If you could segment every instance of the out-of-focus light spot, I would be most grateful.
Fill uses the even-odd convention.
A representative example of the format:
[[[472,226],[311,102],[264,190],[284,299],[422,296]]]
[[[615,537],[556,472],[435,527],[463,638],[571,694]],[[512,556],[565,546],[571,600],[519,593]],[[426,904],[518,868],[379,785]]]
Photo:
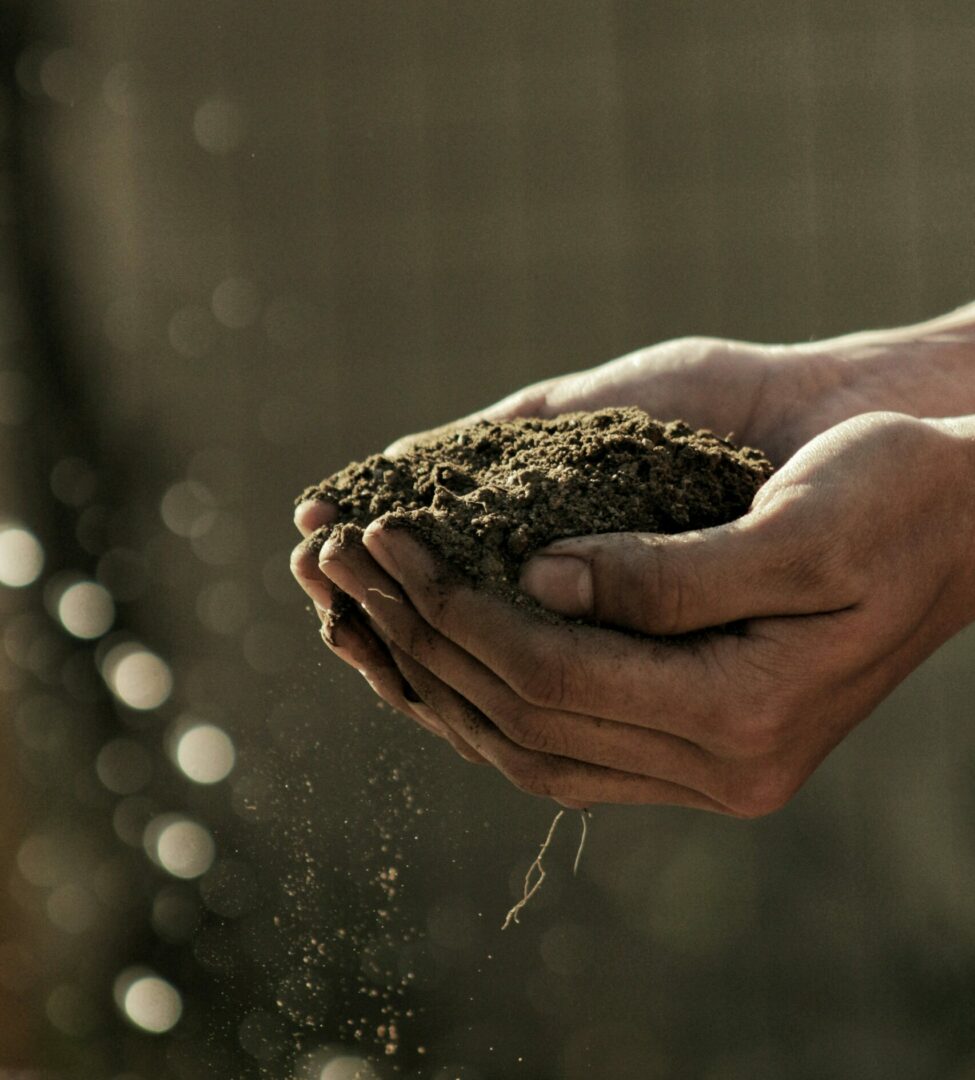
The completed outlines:
[[[365,1059],[350,1055],[342,1055],[331,1059],[321,1070],[318,1080],[379,1080],[378,1074]]]
[[[217,518],[217,511],[214,506],[214,499],[209,489],[199,482],[191,480],[183,480],[175,483],[168,488],[163,497],[160,508],[162,518],[167,527],[176,535],[188,538],[202,536],[212,528]]]
[[[189,779],[201,784],[214,784],[226,778],[233,769],[235,761],[235,749],[229,736],[217,726],[210,724],[200,724],[189,729],[179,739],[176,749],[176,759],[180,768]]]
[[[106,75],[102,85],[102,93],[105,103],[112,112],[124,118],[131,118],[138,113],[140,104],[137,87],[137,72],[134,63],[122,61],[113,66]]]
[[[76,883],[67,883],[54,890],[47,898],[45,909],[51,922],[64,932],[75,935],[82,934],[91,928],[98,914],[98,905],[94,896],[84,887]]]
[[[31,584],[40,576],[44,562],[43,548],[33,533],[23,527],[12,525],[0,525],[0,583],[9,587],[23,587]]]
[[[148,855],[164,869],[175,877],[190,879],[201,876],[211,867],[215,856],[215,845],[209,832],[200,824],[180,815],[167,814],[151,821],[145,830],[144,845]]]
[[[226,566],[239,560],[246,554],[247,538],[247,531],[243,520],[236,514],[224,510],[218,511],[210,529],[201,535],[192,536],[190,541],[193,552],[201,561],[213,566]]]
[[[18,850],[16,858],[17,867],[24,879],[33,885],[40,887],[55,887],[63,878],[67,869],[62,843],[56,836],[48,834],[33,834],[25,839]]]
[[[152,770],[151,759],[146,749],[133,739],[119,738],[106,743],[99,752],[96,762],[96,771],[100,781],[108,790],[121,795],[131,795],[140,790],[150,781]]]
[[[134,709],[144,711],[159,708],[168,698],[172,690],[172,677],[169,667],[160,657],[141,646],[130,643],[114,646],[106,656],[102,665],[102,674],[111,691],[126,705]]]
[[[224,580],[210,583],[202,589],[197,599],[196,609],[201,622],[209,629],[219,634],[232,635],[242,628],[247,619],[249,607],[245,590],[238,582],[231,580]]]
[[[97,475],[93,468],[83,459],[76,457],[65,457],[58,462],[52,470],[50,478],[51,489],[57,499],[68,505],[79,507],[89,501],[95,493],[97,486]]]
[[[7,426],[14,426],[24,423],[30,416],[32,404],[32,384],[25,374],[18,370],[0,370],[0,424]]]
[[[75,1038],[82,1037],[90,1033],[97,1023],[97,1013],[90,989],[70,984],[60,984],[54,988],[48,996],[45,1005],[45,1012],[52,1025],[64,1034]]]
[[[248,279],[240,277],[230,277],[221,282],[213,292],[211,305],[214,316],[221,324],[231,329],[242,329],[252,324],[257,318],[259,313],[260,299],[256,285]]]
[[[290,666],[294,657],[294,641],[290,627],[279,623],[262,622],[251,625],[244,636],[243,647],[245,659],[254,670],[262,674],[270,675],[282,672]]]
[[[82,96],[85,88],[86,78],[84,59],[78,51],[70,48],[62,48],[49,53],[42,61],[39,72],[39,80],[43,91],[53,100],[61,104],[74,106]]]
[[[115,616],[115,610],[112,598],[104,587],[92,581],[83,581],[69,587],[62,593],[58,605],[58,617],[65,629],[76,637],[83,639],[91,639],[99,637],[106,633],[111,626]]]
[[[201,359],[211,350],[214,337],[214,327],[211,315],[204,307],[196,305],[189,305],[176,311],[171,318],[168,325],[169,339],[175,351],[188,359]]]
[[[182,1013],[182,999],[178,990],[168,981],[146,969],[130,968],[122,972],[115,980],[114,995],[117,1005],[129,1021],[144,1031],[155,1034],[162,1034],[172,1029],[178,1022]]]
[[[134,600],[143,593],[146,587],[147,567],[145,561],[137,552],[124,548],[113,548],[103,555],[97,564],[96,578],[116,600],[124,602]]]
[[[237,104],[221,94],[207,99],[196,110],[193,121],[193,131],[197,142],[205,150],[214,154],[227,154],[236,149],[244,139],[246,132],[246,119]]]

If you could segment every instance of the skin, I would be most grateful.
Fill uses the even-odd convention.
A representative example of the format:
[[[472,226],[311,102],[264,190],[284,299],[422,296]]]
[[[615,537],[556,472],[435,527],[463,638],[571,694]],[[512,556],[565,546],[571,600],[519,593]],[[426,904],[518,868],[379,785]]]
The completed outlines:
[[[758,817],[784,806],[827,754],[921,661],[975,617],[975,344],[975,307],[918,326],[856,335],[810,345],[765,346],[708,339],[682,339],[646,349],[586,372],[531,386],[473,417],[553,416],[566,411],[632,403],[664,419],[675,415],[765,449],[779,467],[744,517],[724,527],[676,535],[616,534],[559,541],[527,561],[520,584],[547,607],[600,625],[544,625],[497,598],[439,581],[434,557],[412,538],[375,522],[354,550],[296,548],[291,566],[322,615],[337,585],[360,603],[359,618],[337,632],[332,651],[362,672],[385,701],[451,742],[466,759],[492,764],[520,788],[573,807],[604,803],[669,803],[745,817]],[[671,644],[619,632],[621,628],[659,636],[707,629],[740,622],[741,634],[705,633],[690,643]],[[305,535],[334,515],[334,508],[317,502],[299,507],[295,522]],[[409,437],[387,451],[403,452]]]

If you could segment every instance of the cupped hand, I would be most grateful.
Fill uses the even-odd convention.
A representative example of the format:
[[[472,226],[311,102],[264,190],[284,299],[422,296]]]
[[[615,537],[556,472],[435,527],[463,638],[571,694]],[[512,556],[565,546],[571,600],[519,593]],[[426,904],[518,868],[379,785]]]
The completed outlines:
[[[969,405],[960,399],[955,369],[967,371],[972,335],[953,315],[917,327],[852,335],[831,341],[799,346],[767,346],[705,338],[684,338],[643,349],[590,370],[534,384],[483,410],[448,426],[453,428],[481,419],[505,419],[520,416],[550,417],[571,410],[589,410],[612,405],[636,405],[661,418],[679,417],[763,449],[779,466],[813,437],[841,421],[873,409],[890,407],[942,417]],[[409,688],[376,626],[363,611],[328,627],[335,590],[319,566],[319,542],[310,538],[316,529],[333,521],[337,511],[327,503],[312,501],[298,506],[294,520],[305,539],[294,551],[291,568],[327,627],[323,639],[335,654],[364,674],[378,692],[392,707],[438,732],[431,718],[422,719],[415,703],[408,701]],[[403,438],[386,449],[393,457],[407,449],[420,435]],[[361,571],[364,548],[355,556]]]
[[[663,419],[679,417],[722,434],[733,433],[741,442],[751,442],[780,457],[789,453],[821,423],[829,390],[839,383],[832,362],[815,362],[799,350],[706,338],[684,338],[643,349],[593,369],[532,385],[481,411],[447,426],[453,428],[484,419],[502,420],[522,416],[552,417],[567,411],[590,410],[612,405],[635,405]],[[418,712],[406,696],[407,689],[383,641],[366,615],[348,616],[332,625],[328,616],[336,596],[331,583],[319,567],[320,544],[313,534],[336,519],[336,507],[322,501],[305,501],[295,511],[295,524],[304,539],[292,553],[292,572],[313,603],[325,629],[323,640],[339,658],[365,674],[381,697],[404,714],[419,720]],[[445,428],[400,439],[385,451],[396,457],[421,437],[435,434]],[[354,556],[360,568],[364,551]]]
[[[670,803],[744,816],[758,816],[783,806],[831,749],[928,654],[975,616],[975,569],[969,554],[975,519],[971,450],[948,426],[895,414],[869,414],[837,426],[804,447],[761,489],[749,514],[724,527],[672,536],[621,534],[561,541],[527,563],[522,586],[550,609],[601,624],[547,622],[483,592],[445,581],[433,556],[405,531],[373,523],[363,541],[374,562],[355,563],[325,546],[323,573],[359,603],[423,705],[423,711],[524,789],[576,806],[599,802]],[[712,631],[682,642],[650,639],[732,624],[738,632]]]

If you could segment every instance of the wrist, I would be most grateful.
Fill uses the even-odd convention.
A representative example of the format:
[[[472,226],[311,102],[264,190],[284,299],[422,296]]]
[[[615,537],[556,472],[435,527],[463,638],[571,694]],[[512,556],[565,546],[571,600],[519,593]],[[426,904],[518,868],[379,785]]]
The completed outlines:
[[[962,587],[959,594],[965,606],[965,623],[975,621],[975,510],[975,415],[927,420],[927,422],[947,438],[947,455],[950,463],[945,470],[955,494],[956,523],[952,530],[959,545],[959,578]]]
[[[796,345],[795,351],[822,365],[830,384],[827,394],[840,419],[868,410],[890,410],[920,418],[938,418],[962,415],[975,415],[975,303],[927,322],[895,329],[862,332],[814,343]]]

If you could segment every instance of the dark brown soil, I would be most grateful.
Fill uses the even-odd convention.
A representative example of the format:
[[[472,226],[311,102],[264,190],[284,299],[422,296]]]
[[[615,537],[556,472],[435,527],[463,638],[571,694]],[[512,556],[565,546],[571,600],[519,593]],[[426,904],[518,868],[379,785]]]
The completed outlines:
[[[741,449],[709,432],[695,431],[681,421],[660,423],[636,408],[614,408],[592,413],[569,413],[552,420],[532,419],[482,423],[419,440],[409,452],[393,460],[380,454],[352,464],[303,492],[298,501],[310,498],[327,500],[338,506],[339,522],[316,533],[319,544],[336,531],[344,543],[355,543],[366,525],[385,513],[393,526],[407,528],[441,555],[446,576],[467,581],[518,602],[538,606],[516,587],[521,566],[531,553],[558,538],[621,531],[671,533],[720,525],[742,515],[773,468],[759,450]]]

